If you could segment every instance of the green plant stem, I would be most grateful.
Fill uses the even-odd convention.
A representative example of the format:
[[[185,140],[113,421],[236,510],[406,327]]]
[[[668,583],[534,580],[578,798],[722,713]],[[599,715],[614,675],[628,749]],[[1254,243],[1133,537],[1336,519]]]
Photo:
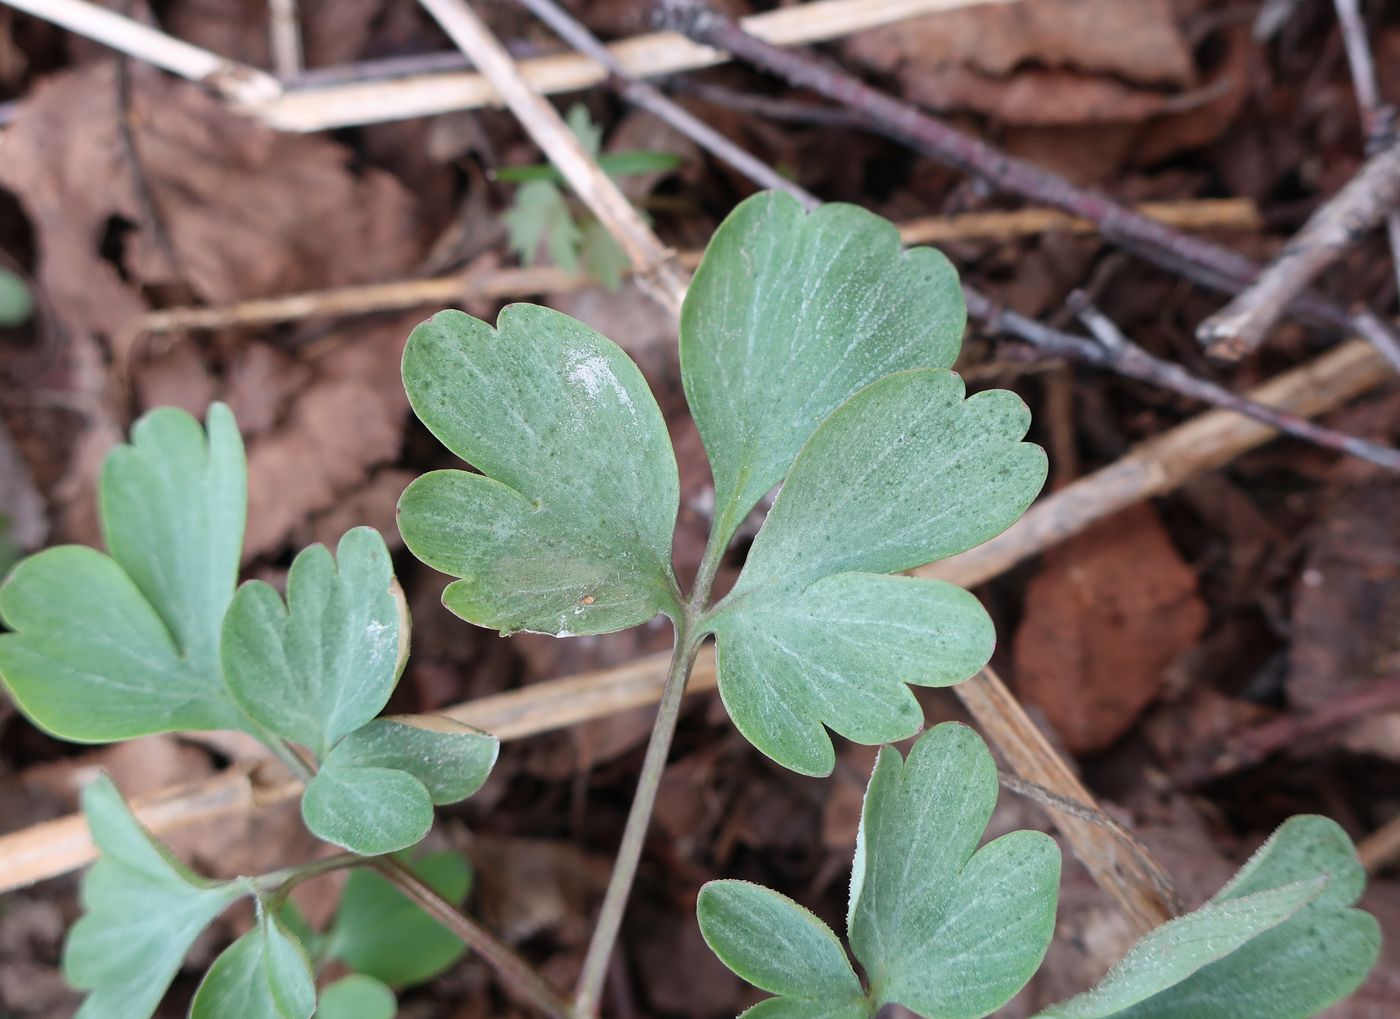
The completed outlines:
[[[294,886],[311,879],[338,870],[367,865],[371,862],[370,858],[347,852],[257,876],[250,880],[260,891],[269,892],[280,901]]]
[[[574,1014],[568,1002],[548,985],[532,967],[507,946],[441,896],[395,858],[386,856],[369,859],[368,863],[435,919],[440,922],[490,965],[511,988],[553,1019],[573,1019]]]
[[[686,686],[696,655],[705,637],[703,618],[713,581],[732,532],[716,521],[698,572],[696,582],[682,618],[675,620],[676,634],[673,653],[652,732],[614,866],[584,962],[575,997],[574,1019],[592,1019],[598,1012],[611,956],[618,936],[679,717]]]
[[[314,776],[314,771],[288,742],[259,726],[261,740],[303,785],[309,784]]]

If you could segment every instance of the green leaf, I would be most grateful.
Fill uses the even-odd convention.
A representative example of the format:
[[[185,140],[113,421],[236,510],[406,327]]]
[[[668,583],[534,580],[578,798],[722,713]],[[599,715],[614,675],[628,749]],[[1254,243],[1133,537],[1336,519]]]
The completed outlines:
[[[274,916],[259,905],[258,924],[238,939],[218,957],[199,986],[191,1006],[190,1019],[310,1019],[316,1010],[316,987],[310,964],[302,948]]]
[[[192,668],[215,684],[220,676],[219,645],[222,622],[237,583],[246,515],[246,465],[243,447],[232,412],[218,402],[209,407],[206,435],[192,416],[173,407],[150,411],[133,426],[130,444],[116,447],[103,464],[100,497],[104,536],[110,552],[162,617]]]
[[[22,710],[40,727],[62,738],[85,742],[113,741],[155,732],[248,727],[248,721],[228,694],[217,659],[219,630],[234,589],[242,539],[246,498],[246,473],[241,442],[229,408],[215,403],[209,410],[207,435],[189,414],[169,408],[152,411],[134,425],[131,445],[112,450],[103,469],[101,496],[103,522],[111,557],[77,545],[52,548],[20,562],[0,590],[0,617],[16,632],[0,635],[0,674]]]
[[[378,531],[360,526],[343,535],[334,558],[322,544],[311,545],[297,556],[288,575],[287,604],[269,584],[250,580],[238,590],[223,626],[222,662],[229,689],[248,715],[275,734],[308,747],[322,760],[338,740],[374,719],[392,694],[406,655],[408,625],[396,588],[390,555]]]
[[[602,128],[593,121],[586,106],[581,103],[573,103],[566,115],[566,123],[590,157],[596,157],[602,144]]]
[[[326,939],[326,955],[343,960],[349,967],[395,988],[426,982],[453,966],[467,951],[463,944],[452,932],[431,917],[377,872],[363,868],[352,871],[345,885],[336,917]],[[455,852],[448,851],[428,854],[407,865],[428,885],[459,908],[466,899],[472,874],[464,859]]]
[[[863,991],[837,938],[816,917],[777,893],[738,881],[713,881],[702,889],[697,910],[703,936],[719,958],[743,979],[779,995],[744,1014],[748,1019],[868,1019],[888,1004],[899,1004],[927,1019],[977,1019],[999,1009],[1026,983],[1040,965],[1053,934],[1060,867],[1059,849],[1047,834],[1015,831],[977,849],[997,798],[996,767],[981,737],[959,723],[945,723],[922,735],[905,761],[894,747],[882,748],[865,798],[852,875],[847,922],[851,947],[870,984]]]
[[[706,883],[697,900],[697,913],[701,931],[708,945],[726,966],[751,984],[781,997],[782,1005],[769,1005],[760,1015],[797,1016],[820,1015],[866,1017],[874,1013],[838,939],[819,918],[790,899],[764,887],[742,881],[726,880]]]
[[[319,838],[361,855],[376,856],[405,849],[422,840],[431,828],[433,817],[433,803],[428,790],[421,781],[404,771],[380,767],[347,767],[321,768],[306,787],[301,804],[302,817],[309,830]]]
[[[526,266],[537,264],[541,248],[547,249],[551,262],[568,271],[576,271],[578,267],[578,251],[581,235],[562,192],[555,184],[547,180],[535,180],[522,185],[516,193],[514,204],[502,217],[507,229],[508,244]]]
[[[1146,934],[1094,989],[1041,1013],[1047,1019],[1101,1019],[1105,1017],[1208,1019],[1300,1019],[1321,1011],[1358,988],[1378,957],[1381,932],[1373,916],[1349,906],[1359,897],[1366,879],[1349,838],[1332,820],[1303,814],[1286,821],[1240,871],[1206,906]]]
[[[848,921],[851,946],[871,982],[871,998],[881,1005],[897,1003],[929,1019],[972,1019],[992,1013],[1014,995],[1038,969],[1053,935],[1060,868],[1059,848],[1049,836],[1035,831],[1015,831],[977,849],[998,795],[996,767],[984,743],[969,727],[946,722],[923,734],[905,761],[893,747],[882,748],[865,798],[852,881]]]
[[[600,169],[610,177],[617,178],[644,174],[663,173],[676,169],[683,160],[671,153],[647,150],[625,150],[601,154],[597,160]],[[495,172],[496,179],[503,182],[520,184],[535,181],[564,182],[564,177],[552,164],[542,163],[519,166],[498,168]]]
[[[109,778],[101,774],[82,791],[82,804],[93,839],[102,854],[83,879],[82,889],[83,916],[71,927],[65,944],[63,963],[65,977],[72,986],[89,992],[78,1014],[81,1019],[147,1019],[154,1013],[194,939],[226,907],[246,892],[242,884],[204,880],[172,857],[136,820]]]
[[[605,633],[645,622],[660,612],[676,617],[680,610],[669,554],[679,501],[677,469],[664,421],[638,368],[615,344],[576,320],[547,308],[516,304],[502,310],[497,328],[457,311],[442,312],[414,330],[404,354],[404,383],[417,416],[449,449],[482,472],[436,471],[415,480],[399,501],[399,527],[408,547],[429,566],[461,579],[448,586],[442,600],[451,611],[476,624],[508,632],[523,630],[561,635]]]
[[[374,720],[341,741],[324,762],[325,769],[373,767],[395,769],[409,773],[425,786],[433,803],[440,805],[455,803],[472,796],[485,781],[495,763],[499,749],[499,739],[443,716],[389,716]]]
[[[322,990],[315,1019],[393,1019],[397,1011],[397,1003],[393,991],[374,978],[360,974],[351,974],[331,984]]]
[[[824,776],[834,766],[834,750],[822,724],[855,741],[876,744],[911,736],[921,724],[921,711],[904,683],[935,686],[960,682],[987,662],[995,639],[990,622],[972,596],[939,582],[885,576],[963,551],[1001,532],[1019,517],[1043,484],[1047,463],[1041,448],[1020,441],[1030,423],[1025,405],[1011,393],[991,390],[966,399],[960,378],[940,369],[894,373],[864,388],[824,421],[800,452],[730,595],[712,611],[707,624],[717,636],[719,692],[736,726],[760,751],[799,773]]]
[[[12,327],[21,325],[32,316],[34,307],[33,297],[25,281],[15,273],[9,270],[0,268],[0,327]]]
[[[680,325],[680,356],[685,392],[712,465],[716,495],[716,526],[726,540],[756,502],[783,478],[796,455],[818,424],[862,387],[891,372],[915,368],[950,368],[957,357],[965,324],[965,310],[957,276],[945,257],[928,247],[902,251],[896,229],[888,221],[855,206],[831,203],[807,215],[792,196],[765,191],[738,205],[716,231],[685,298]]]
[[[583,267],[589,274],[599,280],[608,289],[614,291],[618,290],[626,273],[630,268],[630,259],[604,225],[596,219],[590,219],[583,228],[580,255]]]

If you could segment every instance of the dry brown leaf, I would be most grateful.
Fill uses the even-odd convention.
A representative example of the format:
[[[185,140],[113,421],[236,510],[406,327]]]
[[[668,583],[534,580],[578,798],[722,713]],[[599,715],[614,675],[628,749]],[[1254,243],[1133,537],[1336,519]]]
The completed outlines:
[[[1048,555],[1045,567],[1027,586],[1025,613],[1014,640],[1016,687],[1021,697],[1044,714],[1073,754],[1102,750],[1121,737],[1162,689],[1168,665],[1198,640],[1208,617],[1191,568],[1183,562],[1151,507],[1144,504],[1116,515]]]
[[[1375,483],[1336,494],[1314,535],[1294,594],[1293,633],[1287,687],[1289,701],[1297,709],[1313,710],[1344,693],[1358,689],[1374,677],[1400,673],[1400,515],[1395,512],[1400,485]]]
[[[245,559],[278,549],[312,517],[331,509],[355,492],[374,468],[396,460],[400,451],[408,406],[397,371],[404,343],[418,315],[344,328],[318,360],[320,380],[295,396],[281,425],[251,442],[248,449],[249,479],[249,507]]]
[[[1184,88],[1191,83],[1194,72],[1191,53],[1174,20],[1169,0],[1145,0],[1131,4],[1116,0],[1027,0],[1011,5],[988,5],[933,15],[858,34],[844,45],[846,54],[878,72],[896,74],[906,95],[916,102],[943,108],[968,108],[1007,117],[1030,116],[1028,123],[1075,122],[1073,112],[1092,113],[1092,119],[1138,119],[1160,109],[1161,96],[1131,86]]]

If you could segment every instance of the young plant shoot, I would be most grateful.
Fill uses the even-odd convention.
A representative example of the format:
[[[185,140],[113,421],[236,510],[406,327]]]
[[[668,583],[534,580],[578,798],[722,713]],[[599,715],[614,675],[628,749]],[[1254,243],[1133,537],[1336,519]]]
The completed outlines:
[[[580,322],[543,306],[509,305],[492,324],[445,310],[413,330],[403,356],[403,381],[415,415],[464,465],[418,477],[399,500],[399,531],[412,554],[450,577],[442,602],[465,621],[502,632],[595,636],[669,617],[674,653],[631,812],[572,1005],[492,940],[472,943],[543,1011],[561,1019],[594,1019],[692,664],[703,642],[715,640],[720,698],[738,730],[759,752],[800,775],[827,776],[836,764],[831,733],[873,746],[918,736],[925,720],[910,687],[955,685],[985,666],[996,640],[990,617],[969,592],[904,572],[977,546],[1016,522],[1046,481],[1046,454],[1026,441],[1028,408],[1009,391],[967,394],[953,368],[966,322],[961,290],[950,262],[933,249],[904,250],[891,223],[851,205],[829,205],[809,214],[783,193],[761,193],[738,206],[716,232],[685,299],[680,322],[680,375],[715,478],[713,527],[694,583],[685,591],[672,565],[680,483],[666,424],[641,372],[617,344]],[[0,591],[0,675],[21,711],[57,737],[93,744],[179,730],[238,729],[260,738],[305,784],[300,810],[308,830],[347,853],[264,875],[209,881],[180,863],[141,826],[105,776],[87,787],[82,802],[101,857],[83,881],[84,914],[68,935],[64,971],[87,995],[81,1019],[149,1019],[200,931],[237,899],[252,898],[254,922],[210,967],[193,1000],[194,1019],[388,1019],[398,990],[431,978],[461,958],[467,874],[459,857],[395,857],[427,836],[437,807],[471,797],[495,763],[497,739],[441,717],[381,716],[406,663],[409,622],[383,538],[366,527],[296,556],[283,595],[258,580],[236,589],[248,487],[242,445],[229,409],[213,405],[205,429],[181,410],[151,411],[106,462],[100,493],[106,553],[68,545],[20,561]],[[706,941],[733,971],[773,996],[744,1013],[753,1019],[868,1019],[891,1003],[930,1019],[977,1019],[1003,1006],[1034,976],[1053,936],[1061,857],[1053,839],[1018,830],[979,847],[999,789],[993,757],[974,731],[951,722],[922,733],[907,754],[881,749],[862,812],[846,924],[850,954],[824,922],[786,897],[745,881],[713,881],[700,892],[697,915]],[[1093,989],[1044,1012],[1046,1018],[1308,1016],[1351,992],[1378,954],[1376,921],[1351,907],[1364,883],[1353,847],[1335,823],[1305,816],[1288,821],[1214,900],[1149,934]],[[354,868],[330,929],[314,932],[286,898],[296,883],[340,867]],[[742,521],[781,484],[732,591],[714,601],[715,574]],[[333,959],[353,973],[318,990],[317,975]]]

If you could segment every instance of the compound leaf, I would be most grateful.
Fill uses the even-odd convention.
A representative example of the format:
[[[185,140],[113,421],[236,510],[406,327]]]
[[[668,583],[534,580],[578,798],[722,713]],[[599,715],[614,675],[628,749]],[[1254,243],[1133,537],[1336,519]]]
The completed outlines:
[[[77,1015],[83,1019],[147,1019],[153,1015],[194,939],[220,912],[246,892],[240,883],[210,881],[195,874],[172,857],[136,820],[110,779],[100,774],[82,792],[83,810],[101,856],[84,877],[81,897],[85,914],[70,929],[64,948],[63,966],[66,979],[74,987],[89,992]]]
[[[361,974],[351,974],[325,987],[321,993],[315,1019],[393,1019],[397,1012],[396,997],[391,989],[372,977]]]
[[[433,803],[440,805],[455,803],[472,796],[485,781],[494,765],[499,749],[498,738],[443,716],[387,716],[370,722],[341,741],[323,763],[323,769],[377,767],[407,772],[425,786]]]
[[[753,985],[779,996],[776,1004],[764,1003],[765,1009],[745,1015],[869,1017],[873,1010],[839,940],[819,918],[784,895],[741,880],[710,881],[702,888],[696,905],[701,932],[712,951],[731,970]]]
[[[977,849],[998,795],[996,767],[984,743],[972,730],[957,723],[944,723],[921,736],[905,761],[893,747],[882,748],[865,798],[853,872],[848,922],[851,947],[870,979],[871,996],[879,1005],[897,1003],[928,1019],[972,1019],[991,1013],[1011,998],[1038,969],[1053,934],[1060,867],[1059,849],[1049,836],[1035,831],[1015,831]]]
[[[560,635],[604,633],[642,623],[662,612],[680,612],[669,555],[679,500],[677,468],[664,422],[639,369],[615,344],[576,320],[547,308],[516,304],[501,311],[497,328],[457,311],[442,312],[413,331],[402,362],[405,386],[416,414],[448,448],[482,472],[435,471],[414,481],[399,503],[399,527],[409,548],[429,566],[459,578],[443,592],[444,605],[469,621],[505,632],[523,630]]]
[[[1357,989],[1378,957],[1381,932],[1373,916],[1349,906],[1360,896],[1366,878],[1349,839],[1336,823],[1316,815],[1300,815],[1285,822],[1226,886],[1203,907],[1147,934],[1095,988],[1041,1013],[1047,1019],[1177,1019],[1299,1019],[1316,1014]]]
[[[47,550],[20,562],[0,590],[0,616],[16,632],[0,635],[0,673],[21,708],[37,725],[63,738],[86,742],[112,741],[155,732],[247,727],[248,721],[227,693],[218,661],[219,630],[234,589],[241,548],[246,504],[246,470],[241,442],[229,408],[217,403],[210,407],[206,431],[187,413],[167,407],[150,412],[133,426],[131,443],[112,450],[104,464],[100,506],[110,556],[72,545]]]
[[[325,941],[325,955],[343,960],[350,968],[393,987],[403,987],[428,981],[454,965],[467,951],[459,939],[375,871],[361,868],[352,871],[345,885],[335,919]],[[457,853],[446,851],[428,854],[413,862],[405,861],[411,870],[447,900],[460,907],[465,900],[471,883],[471,872],[465,860]]]
[[[716,495],[716,526],[726,538],[758,500],[784,477],[795,456],[820,422],[862,387],[887,374],[913,368],[950,368],[960,348],[966,313],[956,273],[944,255],[928,247],[903,251],[896,229],[884,219],[853,205],[829,204],[807,215],[794,198],[780,192],[763,192],[738,205],[715,232],[685,298],[680,321],[680,354],[684,389],[712,465]]]
[[[578,252],[581,235],[562,192],[551,180],[532,180],[520,186],[512,206],[502,217],[507,230],[508,244],[526,266],[537,264],[542,247],[548,252],[551,262],[568,271],[575,271],[578,266]]]
[[[431,828],[433,817],[433,803],[428,790],[421,781],[404,771],[392,768],[344,766],[320,769],[304,790],[301,805],[302,818],[309,830],[319,838],[364,856],[376,856],[405,849],[422,840]]]
[[[310,963],[301,946],[283,927],[275,915],[260,906],[257,925],[238,939],[216,959],[198,988],[190,1010],[190,1019],[309,1019],[316,1010],[316,989]]]
[[[408,627],[385,542],[374,528],[356,527],[341,537],[334,560],[324,545],[314,544],[298,554],[289,572],[286,605],[270,584],[250,580],[238,590],[224,622],[221,660],[229,689],[247,714],[272,732],[307,747],[323,759],[338,740],[372,720],[386,704],[394,688],[407,651]]]
[[[870,984],[863,990],[836,936],[813,915],[779,894],[739,881],[710,882],[702,890],[696,910],[706,941],[724,963],[749,982],[778,995],[744,1014],[748,1019],[865,1019],[896,1003],[928,1019],[980,1019],[1008,1002],[1039,967],[1053,934],[1060,867],[1059,850],[1051,837],[1034,831],[1015,831],[977,849],[996,801],[998,786],[995,764],[980,737],[959,723],[944,723],[921,736],[906,761],[893,746],[881,749],[865,798],[852,873],[847,925],[850,945]]]
[[[834,765],[834,751],[822,724],[858,742],[874,744],[911,736],[921,724],[921,711],[904,683],[935,686],[956,683],[975,673],[990,656],[995,637],[987,615],[970,595],[938,582],[884,576],[954,554],[995,536],[1018,518],[1043,484],[1047,464],[1041,448],[1020,441],[1030,421],[1024,404],[1011,393],[991,390],[966,399],[959,377],[938,369],[894,373],[864,388],[824,421],[798,456],[731,593],[712,613],[708,624],[717,637],[719,692],[738,729],[761,751],[795,772],[826,775]]]

